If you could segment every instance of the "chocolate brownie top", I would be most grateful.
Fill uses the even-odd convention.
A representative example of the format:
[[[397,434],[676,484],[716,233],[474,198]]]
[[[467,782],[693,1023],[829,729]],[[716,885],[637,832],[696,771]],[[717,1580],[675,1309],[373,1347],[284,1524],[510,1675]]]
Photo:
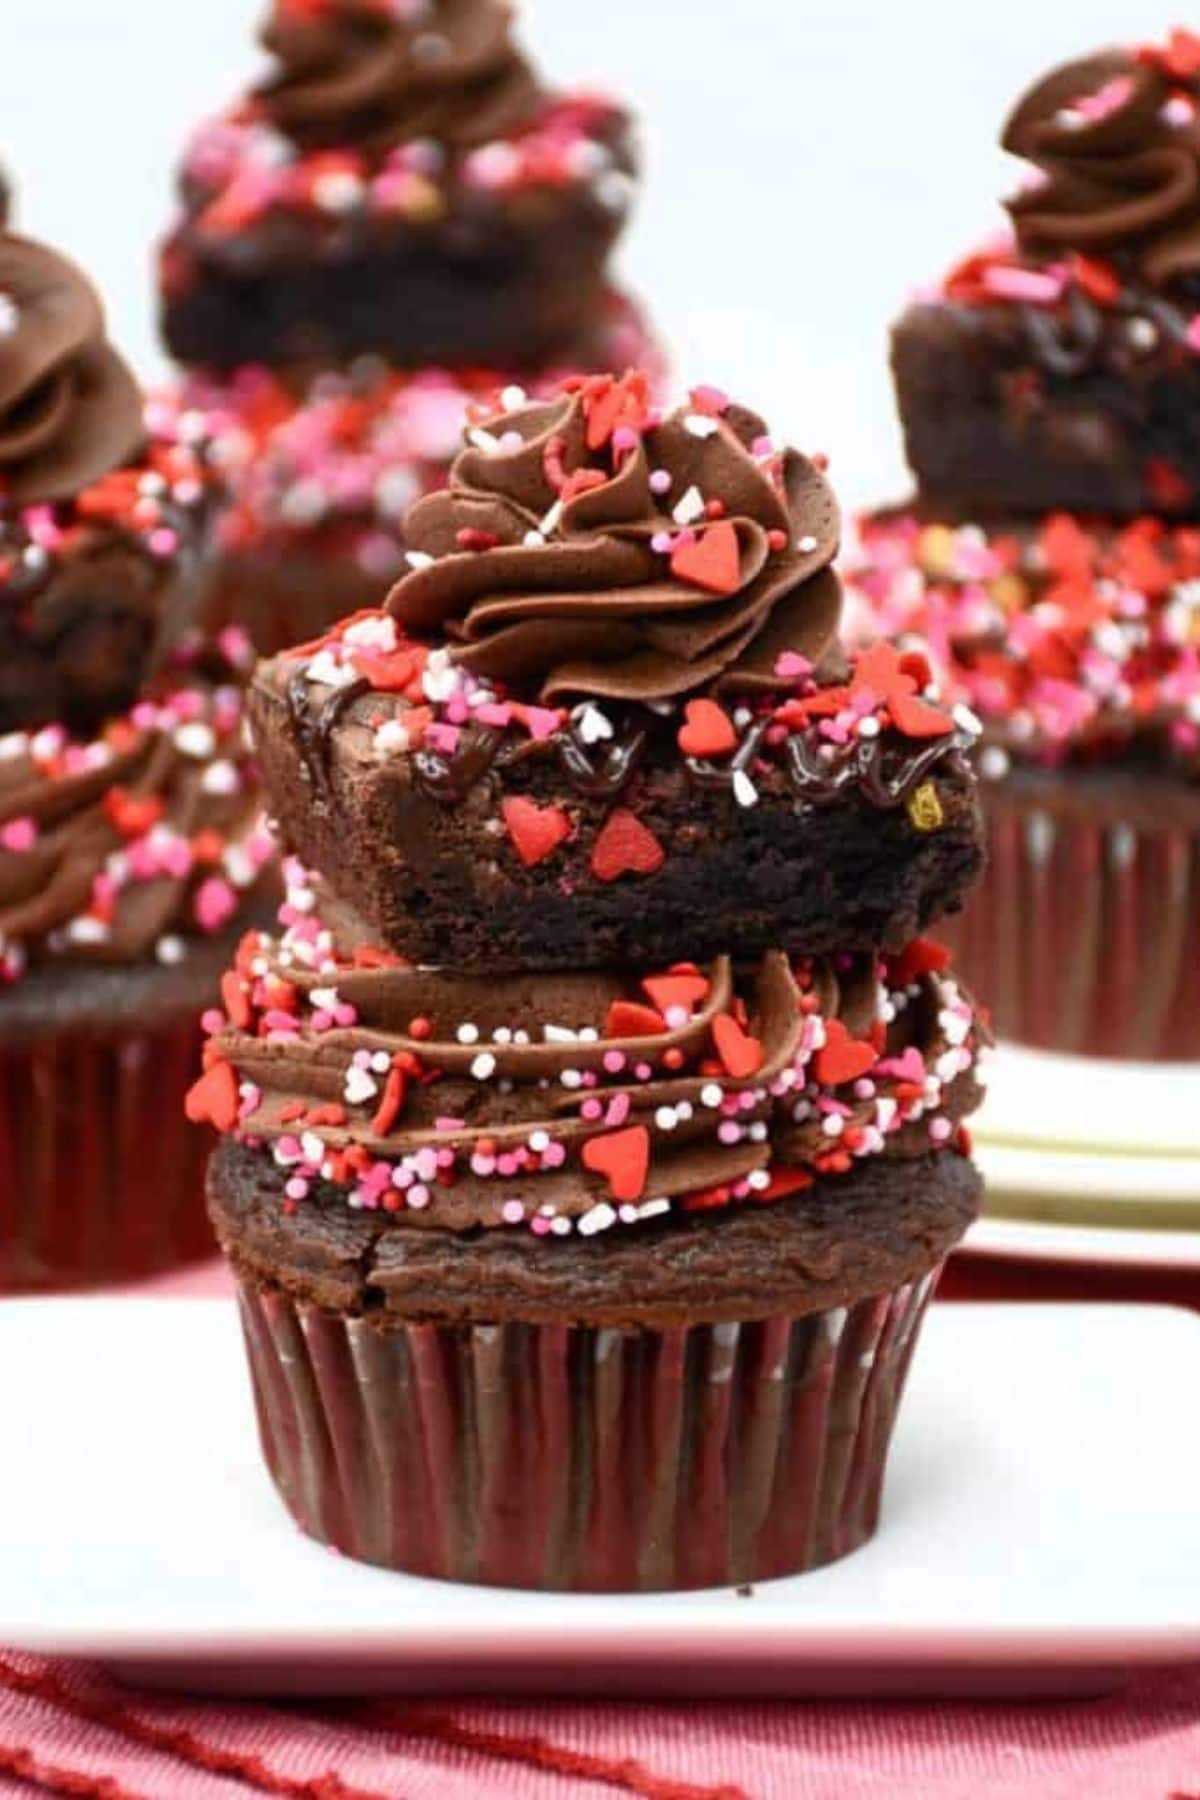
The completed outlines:
[[[275,0],[262,36],[274,66],[259,86],[197,132],[185,155],[182,177],[183,216],[164,254],[163,285],[169,297],[179,290],[195,258],[243,274],[325,255],[344,262],[349,250],[385,244],[406,233],[435,242],[448,225],[447,253],[453,258],[454,240],[503,243],[505,219],[528,214],[555,231],[556,221],[595,209],[615,233],[631,199],[635,162],[630,119],[621,107],[597,95],[544,90],[511,38],[511,10],[497,0]]]

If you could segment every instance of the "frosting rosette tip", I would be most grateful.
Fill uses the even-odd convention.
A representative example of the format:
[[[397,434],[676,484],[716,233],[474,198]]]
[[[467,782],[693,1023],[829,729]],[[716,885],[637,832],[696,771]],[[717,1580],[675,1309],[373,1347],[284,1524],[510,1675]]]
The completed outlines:
[[[94,287],[74,264],[49,248],[11,232],[0,234],[0,502],[17,508],[67,499],[135,455],[145,439],[142,393],[124,361],[106,339],[103,308]]]
[[[1155,288],[1200,269],[1200,37],[1177,28],[1162,45],[1107,48],[1057,67],[1031,86],[1010,115],[1002,135],[1002,147],[1034,164],[1037,177],[1007,204],[1023,248],[1043,256],[1098,255],[1130,263]]]
[[[408,572],[389,596],[388,609],[410,635],[447,641],[453,658],[482,678],[536,690],[547,703],[580,696],[654,703],[705,689],[752,692],[777,686],[780,658],[797,657],[818,668],[835,646],[841,591],[831,566],[841,538],[838,505],[819,465],[793,450],[777,448],[760,419],[712,389],[695,389],[683,406],[665,416],[651,403],[649,378],[636,370],[622,377],[571,379],[556,398],[531,407],[522,400],[471,425],[447,490],[421,501],[407,517]]]
[[[351,144],[385,150],[405,141],[428,138],[465,149],[522,128],[543,98],[533,73],[512,42],[512,9],[501,0],[274,0],[259,36],[275,64],[254,92],[255,101],[275,127],[298,144],[314,148]]]

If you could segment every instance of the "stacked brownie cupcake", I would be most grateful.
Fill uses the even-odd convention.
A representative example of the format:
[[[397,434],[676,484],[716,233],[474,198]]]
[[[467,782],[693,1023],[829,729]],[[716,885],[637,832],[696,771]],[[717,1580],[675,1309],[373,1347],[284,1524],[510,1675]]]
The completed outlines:
[[[236,641],[202,652],[188,632],[210,499],[202,469],[182,444],[145,434],[140,391],[106,337],[98,296],[75,266],[40,244],[0,231],[0,1285],[6,1288],[132,1276],[197,1253],[210,1243],[203,1208],[202,1139],[183,1125],[181,1109],[199,1051],[196,1012],[215,991],[272,844],[254,824],[257,810],[242,740]]]
[[[896,325],[893,363],[918,502],[864,521],[861,578],[869,629],[896,638],[911,630],[929,640],[945,688],[982,716],[991,877],[955,944],[962,969],[994,1008],[1000,1033],[1043,1047],[1102,1055],[1174,1059],[1200,1056],[1200,197],[1200,39],[1176,31],[1166,45],[1107,51],[1053,71],[1020,102],[1004,133],[1004,146],[1034,164],[1030,181],[1009,205],[1015,232],[970,257]]]
[[[845,1554],[875,1529],[884,1457],[918,1325],[940,1263],[972,1219],[979,1191],[962,1121],[976,1103],[980,1024],[926,927],[960,902],[981,861],[968,728],[937,703],[923,659],[881,648],[849,661],[838,647],[837,506],[819,466],[772,443],[761,420],[708,389],[665,418],[634,375],[574,382],[554,401],[502,413],[469,430],[448,491],[423,500],[408,518],[410,569],[386,603],[259,667],[250,708],[273,809],[294,854],[278,932],[243,941],[193,1102],[225,1133],[210,1172],[211,1215],[238,1277],[265,1455],[301,1527],[359,1558],[420,1573],[505,1585],[602,1590],[707,1586],[792,1572]]]
[[[217,618],[243,621],[263,648],[282,648],[376,597],[403,568],[403,517],[415,498],[444,483],[465,410],[512,384],[543,392],[568,370],[619,370],[649,360],[649,338],[637,310],[608,286],[606,264],[633,197],[634,157],[630,117],[607,99],[546,91],[513,41],[510,9],[500,0],[276,0],[262,37],[274,65],[252,93],[196,135],[183,166],[183,215],[162,251],[163,329],[170,350],[192,372],[166,404],[184,412],[188,430],[209,439],[232,491],[221,526]]]

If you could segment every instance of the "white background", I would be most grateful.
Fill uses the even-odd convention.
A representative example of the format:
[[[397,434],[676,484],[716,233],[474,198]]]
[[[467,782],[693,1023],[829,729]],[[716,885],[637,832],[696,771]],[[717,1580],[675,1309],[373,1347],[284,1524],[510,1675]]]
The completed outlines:
[[[647,165],[641,209],[622,256],[627,274],[652,302],[685,380],[706,379],[736,392],[805,449],[827,449],[842,496],[852,502],[899,490],[903,483],[886,368],[886,325],[913,286],[931,279],[999,219],[997,203],[1014,179],[995,143],[1005,112],[1026,81],[1052,62],[1108,43],[1161,34],[1170,17],[1111,0],[1006,0],[1006,4],[951,6],[947,0],[538,0],[526,10],[524,38],[554,81],[602,81],[634,101],[646,121]],[[20,225],[74,253],[99,280],[110,302],[114,335],[148,378],[163,368],[154,333],[150,250],[168,215],[172,167],[191,123],[225,102],[258,65],[252,34],[263,0],[0,0],[5,29],[0,69],[0,150],[17,182]]]

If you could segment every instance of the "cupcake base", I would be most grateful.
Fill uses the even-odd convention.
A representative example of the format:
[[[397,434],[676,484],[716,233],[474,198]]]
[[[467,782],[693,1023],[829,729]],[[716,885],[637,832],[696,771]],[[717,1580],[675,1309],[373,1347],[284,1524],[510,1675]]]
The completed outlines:
[[[627,1592],[739,1585],[811,1569],[858,1549],[876,1530],[886,1454],[920,1322],[935,1279],[932,1272],[916,1283],[843,1309],[808,1315],[638,1333],[549,1325],[398,1325],[325,1313],[244,1281],[241,1302],[264,1456],[282,1498],[302,1531],[360,1560],[434,1578],[528,1589]]]
[[[184,1118],[184,1098],[197,1073],[201,1051],[200,1010],[211,1001],[239,933],[193,946],[186,962],[178,967],[49,967],[33,971],[0,997],[0,1291],[23,1292],[137,1280],[212,1254],[214,1246],[203,1205],[206,1137]]]
[[[963,916],[939,929],[963,978],[991,1009],[997,1035],[1043,1050],[1129,1060],[1195,1060],[1200,1057],[1200,793],[1180,781],[1152,774],[1019,771],[998,783],[982,783],[990,873]]]
[[[981,1183],[970,1163],[954,1150],[876,1159],[771,1205],[681,1214],[583,1240],[496,1230],[466,1239],[351,1210],[331,1193],[284,1212],[280,1175],[265,1152],[225,1141],[210,1167],[209,1208],[237,1276],[264,1457],[286,1506],[304,1532],[359,1559],[418,1575],[500,1586],[579,1591],[645,1591],[734,1585],[797,1573],[849,1553],[875,1531],[888,1446],[921,1319],[942,1262],[975,1215]]]

